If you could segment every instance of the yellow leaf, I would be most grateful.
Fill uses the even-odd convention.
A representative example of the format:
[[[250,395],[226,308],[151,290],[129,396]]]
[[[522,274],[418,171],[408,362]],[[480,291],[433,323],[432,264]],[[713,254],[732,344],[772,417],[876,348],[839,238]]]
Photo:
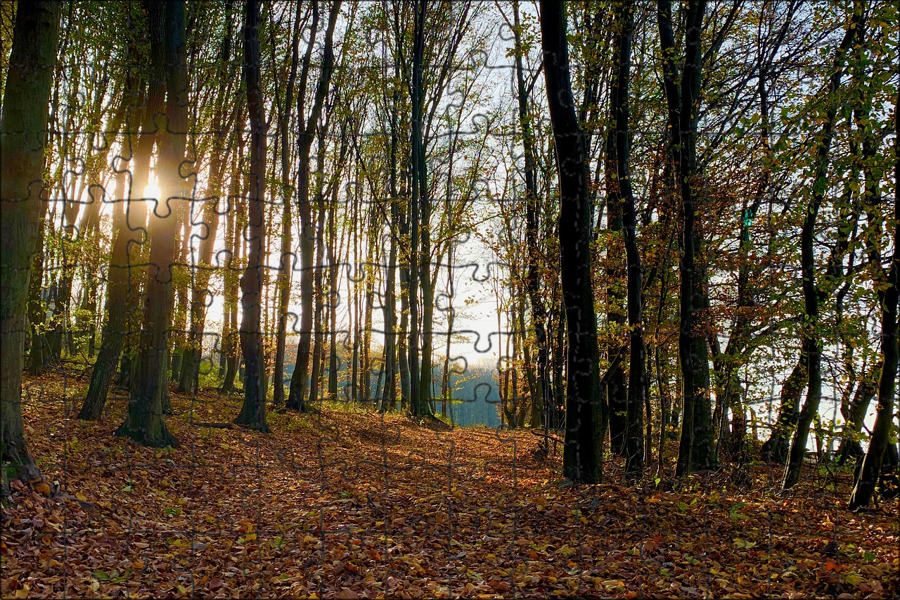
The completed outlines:
[[[15,592],[15,598],[19,599],[23,599],[28,597],[30,592],[30,586],[27,584],[23,584],[23,587]]]
[[[36,485],[35,488],[36,491],[41,494],[47,496],[50,494],[50,486],[46,483],[43,482]]]
[[[75,496],[76,496],[77,499],[82,501],[86,503],[87,499],[86,495],[82,492],[77,492]]]

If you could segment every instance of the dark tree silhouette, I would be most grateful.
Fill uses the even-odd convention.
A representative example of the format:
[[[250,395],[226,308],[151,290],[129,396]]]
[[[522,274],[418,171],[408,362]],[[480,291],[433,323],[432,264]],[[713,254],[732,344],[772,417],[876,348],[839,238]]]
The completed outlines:
[[[8,478],[38,479],[41,475],[30,454],[25,439],[21,403],[21,376],[23,368],[27,302],[33,254],[42,250],[38,247],[42,193],[42,175],[45,137],[47,128],[50,93],[59,33],[60,3],[51,0],[18,3],[7,78],[3,99],[2,122],[3,133],[0,137],[0,245],[0,382],[0,470],[5,490]]]
[[[560,191],[559,238],[561,258],[561,275],[568,341],[566,400],[566,425],[563,462],[564,476],[576,482],[595,483],[602,479],[602,440],[606,433],[607,413],[601,398],[601,382],[598,366],[599,355],[591,278],[591,213],[585,151],[570,83],[565,3],[548,0],[542,0],[540,17],[544,67],[551,122],[554,136]]]

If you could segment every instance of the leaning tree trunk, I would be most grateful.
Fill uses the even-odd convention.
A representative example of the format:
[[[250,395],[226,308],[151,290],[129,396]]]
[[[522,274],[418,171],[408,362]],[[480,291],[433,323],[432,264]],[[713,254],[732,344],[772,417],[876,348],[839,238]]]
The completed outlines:
[[[802,350],[792,371],[781,387],[779,411],[769,437],[762,445],[761,454],[764,460],[783,465],[787,459],[789,447],[789,441],[799,418],[800,398],[808,380],[807,369],[807,359]]]
[[[61,3],[37,0],[18,4],[2,110],[3,133],[0,137],[0,286],[0,403],[0,455],[3,490],[7,485],[7,479],[17,478],[29,481],[42,477],[26,445],[21,400],[21,376],[23,368],[27,302],[33,254],[38,251],[42,188],[44,143],[36,144],[46,138],[50,93],[58,40]]]
[[[812,198],[806,211],[800,238],[804,304],[804,324],[802,338],[803,351],[807,359],[807,398],[801,410],[792,441],[782,486],[785,490],[794,486],[800,479],[803,461],[805,457],[810,425],[817,414],[822,390],[821,359],[822,346],[817,329],[819,310],[819,291],[815,279],[815,226],[818,213],[826,193],[829,156],[834,130],[838,106],[836,95],[840,88],[845,55],[852,46],[861,24],[862,13],[857,4],[851,22],[835,55],[833,69],[824,90],[825,113],[822,120],[822,135],[817,147],[814,165]]]
[[[129,252],[139,247],[143,236],[143,230],[146,220],[146,204],[142,202],[123,203],[114,207],[113,224],[113,246],[109,264],[106,306],[107,317],[102,330],[100,351],[94,365],[90,384],[78,417],[84,420],[98,420],[103,413],[110,385],[118,364],[127,333],[131,301],[129,292],[132,262]],[[135,190],[141,195],[148,176],[153,137],[148,128],[156,130],[151,118],[150,125],[144,124],[142,133],[148,136],[148,143],[141,145],[142,153],[135,156],[132,166],[134,173],[130,187],[126,186],[127,174],[123,172],[118,175],[118,199],[136,198]],[[125,111],[136,111],[140,103],[141,85],[137,77],[128,74],[126,82],[126,102]],[[164,93],[163,79],[164,67],[160,64],[153,67],[159,72],[153,79],[159,88],[154,95],[153,101],[162,100]],[[128,49],[128,57],[134,56],[135,48],[132,44]],[[131,119],[125,119],[127,130],[132,131]],[[126,138],[131,148],[131,133]]]
[[[125,305],[128,292],[128,247],[133,238],[133,233],[127,229],[127,210],[124,202],[114,206],[113,223],[113,247],[108,272],[107,301],[107,317],[103,329],[101,348],[94,366],[88,390],[78,416],[81,420],[97,420],[101,417],[106,401],[109,387],[116,369],[126,333],[127,313],[120,308]],[[119,183],[119,198],[125,198],[125,173],[118,175]]]
[[[311,204],[309,196],[310,174],[310,154],[315,129],[320,116],[333,70],[333,34],[340,8],[341,0],[334,0],[331,6],[323,47],[323,58],[320,66],[318,82],[309,116],[305,117],[303,107],[305,102],[306,76],[308,72],[311,50],[314,43],[316,25],[314,24],[309,46],[305,58],[298,96],[298,118],[301,122],[301,130],[298,137],[298,184],[297,188],[298,212],[301,226],[300,245],[301,272],[300,276],[301,302],[299,341],[296,365],[291,379],[286,408],[303,412],[308,410],[306,401],[310,362],[313,308],[313,259],[315,232],[312,221]]]
[[[599,357],[591,278],[591,211],[588,187],[587,158],[575,110],[569,74],[565,5],[548,0],[542,0],[540,15],[546,86],[555,145],[560,191],[560,210],[558,228],[561,259],[561,273],[568,341],[566,403],[566,425],[563,464],[563,475],[574,482],[595,483],[602,479],[602,442],[606,432],[607,416],[601,396],[598,362]]]
[[[844,415],[845,421],[841,436],[841,440],[837,455],[837,461],[839,465],[844,465],[849,460],[861,457],[865,454],[862,449],[859,438],[867,411],[871,401],[876,395],[880,378],[881,366],[880,361],[872,365],[871,370],[865,374],[857,387],[854,395]]]
[[[878,287],[878,297],[882,310],[882,362],[878,388],[878,402],[876,412],[876,420],[869,445],[852,492],[849,505],[852,510],[868,505],[882,470],[882,464],[890,439],[893,417],[893,404],[898,368],[898,296],[900,292],[900,216],[900,185],[895,184],[894,208],[893,255],[890,269],[883,269],[885,285]],[[895,182],[900,182],[900,94],[895,101],[895,137],[894,152]],[[875,264],[880,263],[876,242],[869,241],[869,259]],[[869,212],[869,222],[873,222],[874,213]]]

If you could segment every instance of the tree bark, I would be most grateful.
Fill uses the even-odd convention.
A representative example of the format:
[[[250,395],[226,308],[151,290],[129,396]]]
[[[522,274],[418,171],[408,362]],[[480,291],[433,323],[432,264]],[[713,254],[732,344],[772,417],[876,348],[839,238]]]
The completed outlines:
[[[538,243],[538,232],[541,204],[537,193],[536,152],[531,120],[528,110],[528,95],[523,64],[524,53],[518,0],[513,2],[515,57],[519,124],[522,134],[524,159],[526,227],[525,231],[527,260],[526,284],[531,308],[531,320],[535,332],[537,376],[537,393],[533,399],[532,426],[537,427],[541,425],[550,405],[550,395],[548,353],[548,343],[546,331],[546,310],[541,292],[542,275],[541,270],[541,255]]]
[[[49,1],[19,2],[16,17],[2,111],[3,134],[0,138],[0,182],[0,299],[0,382],[0,406],[0,455],[3,490],[7,488],[7,479],[17,478],[27,481],[39,479],[41,474],[29,452],[25,438],[21,399],[21,376],[23,367],[27,304],[33,254],[40,251],[38,247],[42,193],[43,166],[51,87],[59,35],[60,3]]]
[[[682,251],[681,264],[679,346],[683,391],[682,430],[676,472],[680,477],[693,471],[715,468],[716,461],[709,391],[709,358],[702,316],[708,303],[705,285],[705,269],[703,263],[701,222],[695,206],[702,200],[696,153],[697,125],[701,85],[701,33],[706,0],[689,0],[685,15],[685,39],[684,66],[679,85],[675,54],[675,40],[672,24],[671,0],[658,0],[657,11],[660,42],[664,60],[664,89],[667,100],[669,155],[676,163],[682,212]]]
[[[419,249],[426,246],[420,241],[421,225],[426,217],[419,212],[428,204],[426,196],[427,188],[424,178],[425,170],[425,152],[423,146],[424,86],[422,78],[424,46],[424,26],[427,0],[414,0],[414,27],[413,72],[410,92],[412,108],[412,147],[411,166],[412,184],[410,206],[410,262],[408,283],[409,317],[408,363],[410,378],[410,413],[416,417],[430,416],[429,386],[419,382],[425,374],[423,360],[420,374],[419,333],[420,322],[419,315],[419,287],[423,272],[421,262],[426,259]],[[425,379],[430,383],[430,372]]]
[[[175,258],[179,212],[174,205],[182,201],[185,184],[181,176],[181,164],[184,158],[187,124],[187,107],[184,97],[187,91],[186,47],[184,41],[184,1],[178,0],[157,8],[153,3],[150,9],[164,12],[164,44],[167,69],[166,94],[167,129],[160,134],[159,165],[161,196],[148,227],[151,245],[146,287],[147,298],[143,318],[136,383],[125,420],[116,433],[143,445],[157,447],[177,445],[177,441],[169,432],[163,419],[163,404],[167,379],[167,347],[173,300],[172,269]]]
[[[878,382],[880,378],[881,365],[880,361],[872,365],[871,370],[863,376],[857,387],[854,395],[844,416],[845,422],[841,436],[841,440],[837,455],[838,464],[845,465],[850,458],[855,459],[864,455],[859,438],[867,411],[871,401],[875,396],[878,390]]]
[[[263,96],[260,87],[259,10],[257,0],[247,0],[244,33],[244,73],[251,130],[251,148],[248,203],[249,207],[249,248],[247,264],[241,279],[241,294],[242,317],[240,336],[241,348],[245,363],[244,376],[244,401],[240,413],[234,422],[262,432],[269,432],[265,413],[266,385],[261,326],[262,271],[265,267],[262,260],[263,245],[265,241],[265,226],[263,210],[265,190],[266,131]]]
[[[802,338],[803,352],[807,359],[807,396],[800,413],[791,446],[782,484],[783,489],[789,489],[799,481],[805,456],[810,426],[817,413],[822,391],[821,359],[822,345],[817,329],[819,313],[819,291],[815,279],[815,229],[817,216],[828,187],[827,177],[830,151],[839,103],[836,94],[840,88],[845,56],[852,46],[859,29],[862,25],[862,11],[859,4],[855,3],[852,19],[836,52],[831,73],[822,94],[826,105],[822,126],[822,134],[817,146],[813,171],[813,187],[809,207],[806,211],[800,239],[804,305],[804,324]]]
[[[601,396],[598,362],[599,358],[591,276],[591,208],[588,187],[587,158],[577,117],[570,83],[565,4],[542,0],[540,15],[546,86],[555,146],[560,190],[559,239],[561,258],[561,271],[568,349],[567,357],[566,426],[563,465],[563,476],[577,483],[594,483],[602,480],[602,442],[607,426],[607,414]]]
[[[319,73],[319,77],[309,117],[305,116],[304,106],[307,77],[318,18],[318,0],[313,3],[314,17],[313,28],[304,62],[298,95],[298,117],[301,121],[301,130],[298,136],[298,213],[301,225],[300,242],[301,268],[300,280],[301,294],[301,310],[298,352],[295,370],[292,375],[286,408],[303,412],[308,410],[306,400],[308,389],[313,313],[313,269],[315,229],[312,220],[310,196],[310,152],[315,132],[333,70],[333,34],[340,8],[341,0],[334,0],[331,5],[323,47],[323,57]]]
[[[617,77],[613,106],[616,128],[616,163],[619,192],[623,205],[623,228],[627,267],[627,307],[629,328],[630,352],[625,441],[626,473],[632,476],[640,476],[643,470],[643,419],[645,348],[644,344],[642,314],[642,274],[641,261],[636,239],[636,219],[635,200],[630,179],[630,133],[628,100],[631,59],[631,47],[634,30],[634,0],[626,0],[616,5],[618,26],[617,57],[616,61]]]
[[[88,390],[78,416],[81,420],[97,420],[101,417],[106,402],[109,386],[116,369],[126,333],[126,324],[127,312],[119,308],[126,305],[128,292],[128,272],[129,268],[128,251],[129,244],[134,240],[134,235],[127,227],[127,209],[123,201],[114,206],[113,223],[114,236],[112,253],[108,269],[107,305],[107,318],[104,324],[100,351],[94,366]],[[119,173],[119,198],[127,198],[125,184],[126,175]]]
[[[278,306],[278,321],[276,337],[276,351],[273,378],[273,403],[277,408],[285,405],[284,388],[284,366],[291,281],[293,268],[291,208],[292,198],[290,150],[290,134],[289,130],[291,110],[294,100],[294,93],[297,71],[300,34],[299,25],[301,10],[297,5],[291,52],[290,70],[284,99],[279,105],[279,130],[281,150],[282,223],[281,242],[282,246],[280,268],[277,278]]]
[[[898,297],[900,293],[900,220],[900,185],[895,184],[893,219],[894,223],[893,240],[893,253],[890,269],[881,268],[885,285],[878,287],[878,298],[882,310],[881,321],[882,366],[878,386],[878,402],[876,410],[876,419],[871,438],[850,498],[849,507],[853,510],[867,505],[871,499],[882,470],[882,465],[889,444],[893,418],[893,402],[900,358],[898,343]],[[895,119],[894,170],[895,182],[900,182],[900,94],[895,102],[894,115]],[[875,265],[881,262],[874,236],[869,236],[869,258]],[[876,191],[878,178],[867,174],[867,184],[874,179]],[[870,213],[870,224],[874,214]]]

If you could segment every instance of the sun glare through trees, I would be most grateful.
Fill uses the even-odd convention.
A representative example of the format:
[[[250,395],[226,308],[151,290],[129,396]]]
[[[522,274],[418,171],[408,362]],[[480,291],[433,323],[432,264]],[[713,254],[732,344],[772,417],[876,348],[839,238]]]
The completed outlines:
[[[0,336],[2,597],[285,597],[326,598],[577,597],[888,598],[899,586],[898,299],[900,292],[900,13],[891,0],[164,0],[4,0],[0,5]]]

